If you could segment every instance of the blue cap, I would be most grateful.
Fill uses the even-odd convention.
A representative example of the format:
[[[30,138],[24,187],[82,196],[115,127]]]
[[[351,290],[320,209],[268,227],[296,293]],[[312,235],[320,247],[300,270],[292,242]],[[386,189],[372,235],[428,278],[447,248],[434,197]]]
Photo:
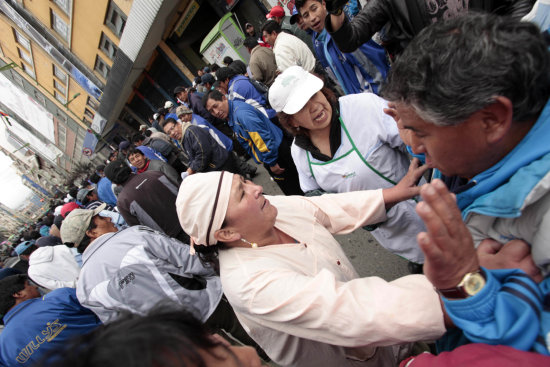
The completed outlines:
[[[297,21],[297,17],[301,15],[300,14],[298,11],[296,6],[294,6],[294,10],[293,8],[290,19],[290,24],[295,24]]]
[[[21,243],[15,248],[15,252],[19,255],[20,255],[25,251],[31,246],[36,243],[34,242],[36,241],[30,240],[29,241],[25,241]]]
[[[165,119],[172,118],[177,121],[178,119],[177,115],[173,113],[170,113],[165,115]]]
[[[205,73],[201,78],[201,84],[209,83],[212,84],[216,81],[214,77],[209,73]]]

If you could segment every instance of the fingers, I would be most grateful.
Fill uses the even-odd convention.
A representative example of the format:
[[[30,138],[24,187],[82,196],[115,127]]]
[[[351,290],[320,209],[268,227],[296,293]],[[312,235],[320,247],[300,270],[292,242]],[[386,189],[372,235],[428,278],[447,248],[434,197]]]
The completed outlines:
[[[451,239],[446,227],[441,219],[431,208],[426,202],[419,202],[416,207],[416,212],[424,222],[426,226],[428,233],[425,235],[429,237],[429,241],[433,246],[437,246],[442,251],[446,246],[451,245],[450,240]],[[423,236],[418,239],[421,239],[428,243]]]
[[[504,245],[492,239],[484,239],[480,244],[477,249],[478,255],[483,254],[494,254],[498,252],[503,246]]]
[[[420,192],[423,199],[443,222],[447,230],[452,237],[469,237],[471,240],[471,236],[462,220],[462,216],[456,204],[455,198],[447,189],[444,183],[440,180],[434,180],[431,184],[423,185]]]
[[[440,248],[436,247],[438,246],[432,242],[429,235],[425,232],[420,232],[417,236],[417,241],[426,258],[431,262],[435,262],[436,264],[439,260],[443,253]]]

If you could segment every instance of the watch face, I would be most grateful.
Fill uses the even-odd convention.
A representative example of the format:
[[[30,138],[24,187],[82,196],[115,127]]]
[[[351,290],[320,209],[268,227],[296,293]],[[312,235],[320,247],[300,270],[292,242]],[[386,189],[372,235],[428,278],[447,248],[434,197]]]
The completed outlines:
[[[485,279],[481,274],[477,273],[473,273],[468,276],[464,283],[464,288],[465,292],[469,295],[474,295],[478,293],[484,287],[485,283]]]

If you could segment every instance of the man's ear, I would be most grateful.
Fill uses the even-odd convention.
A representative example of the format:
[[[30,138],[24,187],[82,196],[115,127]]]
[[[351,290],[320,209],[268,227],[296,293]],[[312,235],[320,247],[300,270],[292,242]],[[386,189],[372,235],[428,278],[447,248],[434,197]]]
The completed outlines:
[[[505,97],[500,96],[495,98],[495,101],[491,104],[483,108],[480,112],[484,131],[487,143],[492,144],[499,142],[511,131],[513,122],[513,106],[511,101]]]
[[[230,243],[241,239],[241,237],[240,233],[239,233],[227,228],[223,228],[218,230],[214,233],[214,236],[218,242]]]
[[[22,292],[24,291],[22,290],[17,292],[16,292],[12,294],[12,296],[15,300],[16,299],[24,298],[25,296]]]

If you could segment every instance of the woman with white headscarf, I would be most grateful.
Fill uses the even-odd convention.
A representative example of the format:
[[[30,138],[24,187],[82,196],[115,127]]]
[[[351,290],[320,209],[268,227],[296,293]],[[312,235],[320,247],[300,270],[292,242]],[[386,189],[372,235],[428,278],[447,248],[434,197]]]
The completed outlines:
[[[333,235],[347,233],[363,225],[385,220],[387,207],[418,194],[416,182],[425,169],[412,165],[408,173],[398,185],[388,189],[323,195],[318,197],[284,196],[263,196],[262,187],[225,171],[196,174],[185,179],[181,185],[176,203],[178,216],[183,229],[194,239],[195,249],[203,259],[214,261],[218,256],[222,286],[240,321],[250,335],[276,363],[286,366],[394,366],[403,356],[406,346],[375,348],[440,337],[445,330],[438,296],[424,276],[411,275],[389,283],[377,277],[360,278]]]

